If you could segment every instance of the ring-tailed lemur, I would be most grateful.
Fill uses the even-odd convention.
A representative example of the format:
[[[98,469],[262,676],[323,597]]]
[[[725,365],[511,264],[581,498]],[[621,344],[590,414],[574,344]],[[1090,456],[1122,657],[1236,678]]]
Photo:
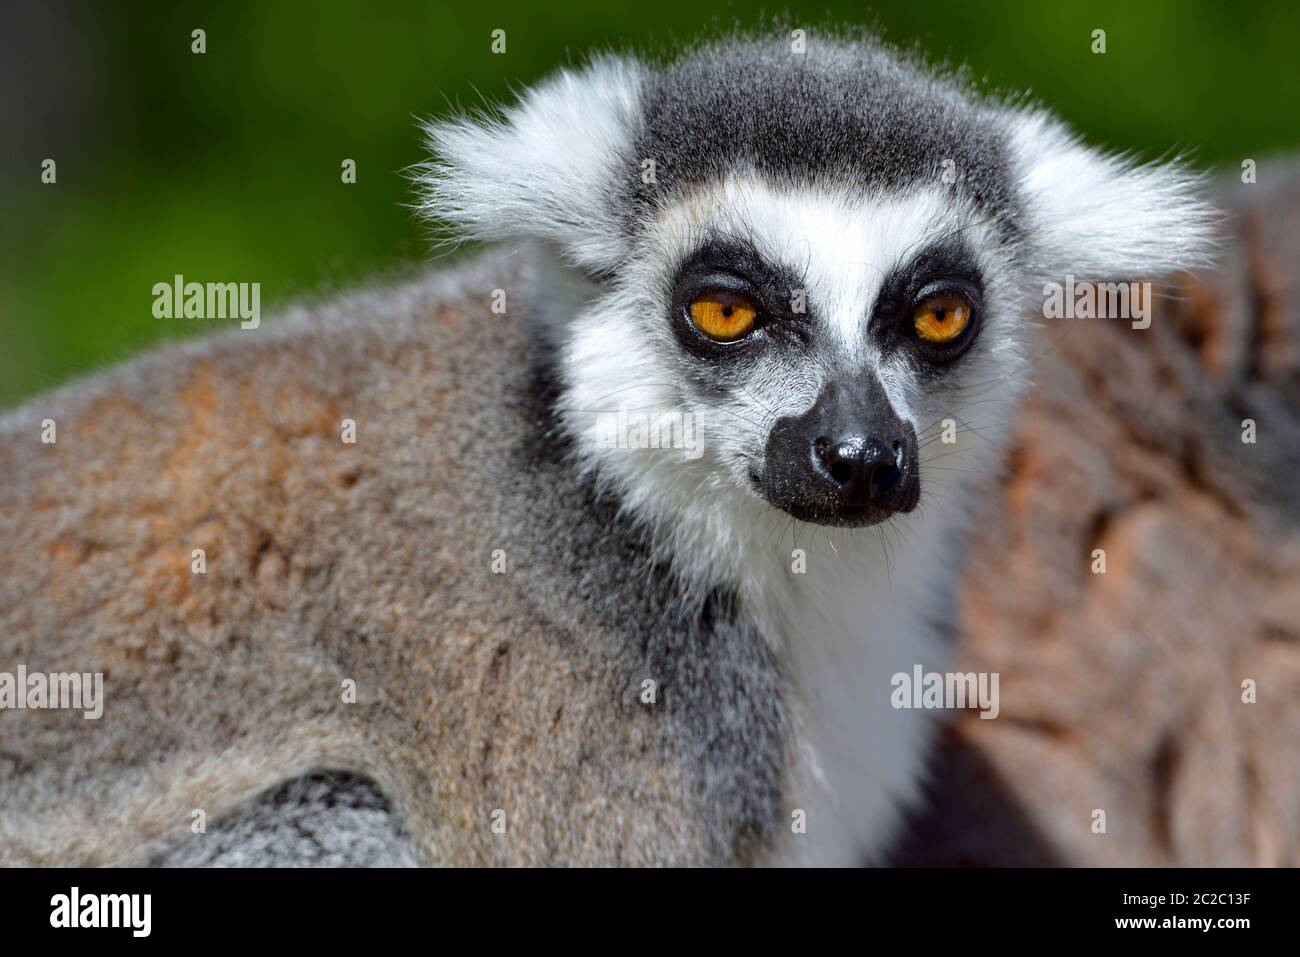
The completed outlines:
[[[0,665],[106,672],[105,711],[99,723],[0,711],[0,860],[61,863],[139,860],[183,833],[181,860],[208,838],[187,833],[196,808],[216,816],[280,782],[325,768],[369,775],[387,795],[417,858],[430,863],[854,863],[879,859],[916,794],[935,715],[892,707],[891,675],[941,667],[946,654],[934,626],[948,615],[969,524],[1006,419],[1030,374],[1024,327],[1045,281],[1155,275],[1201,261],[1210,213],[1181,167],[1138,165],[1091,150],[1040,110],[988,101],[870,41],[740,41],[704,46],[664,69],[610,55],[541,83],[503,113],[430,124],[434,159],[421,172],[426,212],[464,237],[511,244],[454,276],[350,296],[249,332],[175,348],[28,405],[6,417],[0,509],[4,591]],[[43,420],[59,422],[57,444],[38,443]],[[193,549],[206,549],[206,573],[193,574]],[[356,442],[338,441],[339,422],[351,422]]]

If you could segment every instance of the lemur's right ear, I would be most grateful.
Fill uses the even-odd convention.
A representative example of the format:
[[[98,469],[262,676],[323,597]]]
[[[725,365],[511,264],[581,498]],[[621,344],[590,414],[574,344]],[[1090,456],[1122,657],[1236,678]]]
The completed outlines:
[[[533,238],[554,241],[575,264],[594,271],[610,270],[622,256],[621,230],[615,201],[618,176],[627,175],[630,149],[636,133],[644,71],[636,61],[603,56],[579,71],[563,70],[530,90],[498,116],[483,114],[430,122],[425,128],[433,158],[419,169],[423,213],[432,220],[449,224],[458,238],[485,240]]]
[[[1109,155],[1086,145],[1062,123],[1039,109],[1014,113],[1010,136],[1018,186],[1035,244],[1034,266],[1041,274],[1058,276],[1069,273],[1089,280],[1155,278],[1168,273],[1207,265],[1214,245],[1213,228],[1219,214],[1205,199],[1202,178],[1178,162],[1138,164],[1128,157]]]

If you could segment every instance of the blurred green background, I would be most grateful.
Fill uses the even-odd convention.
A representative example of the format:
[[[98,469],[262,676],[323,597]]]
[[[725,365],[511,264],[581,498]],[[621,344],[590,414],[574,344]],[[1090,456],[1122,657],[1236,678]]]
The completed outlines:
[[[406,268],[430,257],[426,228],[412,216],[406,167],[422,158],[416,118],[502,97],[593,47],[634,47],[658,54],[705,33],[762,23],[762,11],[752,5],[700,0],[617,3],[593,0],[506,3],[320,2],[68,4],[6,0],[0,23],[0,408],[167,337],[201,332],[210,322],[155,320],[151,287],[179,273],[199,281],[260,281],[263,311],[290,299]],[[896,44],[921,46],[933,59],[968,63],[982,86],[1025,91],[1053,106],[1092,141],[1149,155],[1187,149],[1200,166],[1233,165],[1300,145],[1300,99],[1294,38],[1300,34],[1300,5],[1175,0],[1080,3],[883,0],[867,3],[821,2],[767,8],[811,32],[829,21],[872,25]],[[57,161],[57,185],[40,183],[41,161]],[[207,53],[191,54],[191,30],[206,30]],[[1091,31],[1107,30],[1106,55],[1091,53]],[[343,159],[357,161],[357,184],[340,182]],[[507,30],[507,53],[493,55],[490,34]]]

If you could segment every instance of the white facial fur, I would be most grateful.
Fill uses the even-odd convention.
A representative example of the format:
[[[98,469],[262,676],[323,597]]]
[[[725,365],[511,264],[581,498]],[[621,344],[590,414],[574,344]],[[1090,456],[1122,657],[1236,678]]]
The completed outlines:
[[[789,525],[794,536],[821,526],[807,526],[766,505],[747,480],[751,469],[761,468],[769,430],[776,418],[801,414],[811,406],[836,368],[870,369],[879,376],[895,412],[925,440],[937,440],[944,419],[967,420],[989,439],[1018,393],[1023,303],[991,224],[942,189],[871,199],[813,189],[781,190],[751,177],[735,177],[670,208],[655,224],[629,271],[570,323],[564,351],[564,417],[572,433],[592,438],[599,416],[623,407],[668,417],[694,415],[702,426],[703,454],[697,461],[662,449],[601,448],[594,440],[580,443],[583,456],[603,481],[614,482],[630,510],[667,535],[669,555],[690,578],[709,586],[743,578],[750,557],[737,551],[739,529],[753,524],[760,533]],[[670,329],[665,291],[679,262],[707,238],[740,235],[767,259],[800,275],[809,309],[830,332],[829,346],[808,361],[774,355],[755,368],[742,388],[702,400],[692,381],[708,378],[710,371],[686,357]],[[986,283],[986,320],[979,340],[951,376],[924,387],[912,366],[900,356],[883,356],[868,335],[868,317],[886,274],[935,240],[961,230],[976,255]],[[928,473],[922,464],[922,503],[928,506],[931,487],[937,501],[955,483],[947,478],[957,472]],[[970,436],[953,446],[930,441],[921,462],[940,454],[961,452],[968,441],[990,444]],[[979,395],[964,411],[962,396],[996,384],[994,396]],[[703,525],[683,520],[698,511]],[[870,535],[841,534],[848,541]]]

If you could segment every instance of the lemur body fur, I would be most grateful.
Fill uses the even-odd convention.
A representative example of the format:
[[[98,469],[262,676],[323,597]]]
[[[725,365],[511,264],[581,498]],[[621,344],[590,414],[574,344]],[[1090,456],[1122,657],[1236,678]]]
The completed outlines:
[[[981,480],[996,470],[1000,432],[1027,380],[1026,315],[1045,280],[1153,275],[1200,261],[1209,213],[1180,167],[1136,166],[1086,148],[1040,111],[985,101],[868,40],[812,42],[805,53],[764,39],[701,48],[665,69],[611,56],[550,79],[502,114],[431,125],[434,159],[421,173],[426,209],[465,237],[507,244],[456,271],[302,307],[258,329],[168,348],[25,405],[0,421],[0,667],[105,672],[106,712],[98,723],[65,713],[0,712],[0,862],[47,864],[138,862],[189,841],[194,810],[218,817],[281,782],[327,768],[369,776],[388,797],[415,860],[439,864],[847,864],[880,860],[917,790],[936,714],[892,707],[890,676],[946,660],[936,626],[946,618]],[[926,288],[956,282],[979,306],[960,355],[922,355],[897,327]],[[871,459],[862,502],[806,451],[817,429],[847,428],[855,416],[894,440],[892,465]],[[597,439],[603,417],[621,408],[700,419],[703,454],[609,447]],[[763,306],[764,322],[737,344],[704,341],[688,323],[696,291],[735,281]],[[944,418],[959,423],[955,443],[934,442]],[[38,441],[44,419],[59,423],[56,444]],[[342,420],[356,422],[356,444],[339,441]],[[506,292],[507,315],[491,310],[494,289]]]

